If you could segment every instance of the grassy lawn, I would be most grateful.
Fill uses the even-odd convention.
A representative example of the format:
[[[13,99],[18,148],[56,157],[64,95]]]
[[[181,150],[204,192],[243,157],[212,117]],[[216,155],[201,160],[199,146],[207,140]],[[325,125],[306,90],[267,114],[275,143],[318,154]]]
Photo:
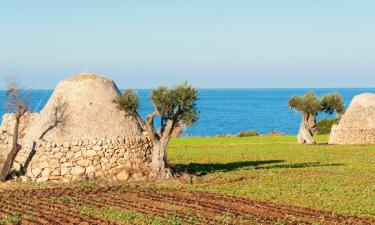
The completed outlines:
[[[375,217],[375,146],[337,146],[322,144],[312,146],[296,144],[296,138],[291,136],[283,137],[259,137],[237,138],[184,138],[172,140],[168,150],[168,160],[181,169],[197,175],[196,181],[192,184],[171,184],[183,189],[207,191],[247,197],[254,199],[331,211],[343,214]],[[327,141],[328,136],[319,136],[315,139],[320,142]]]

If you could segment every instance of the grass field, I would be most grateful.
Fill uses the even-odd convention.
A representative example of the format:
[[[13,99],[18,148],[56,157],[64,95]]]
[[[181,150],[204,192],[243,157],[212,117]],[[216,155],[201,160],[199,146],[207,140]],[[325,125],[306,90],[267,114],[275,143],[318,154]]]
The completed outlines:
[[[12,191],[0,189],[0,224],[166,224],[347,224],[375,224],[375,146],[339,146],[327,145],[327,136],[317,136],[319,144],[312,146],[296,144],[296,138],[291,136],[273,137],[222,138],[217,137],[197,138],[183,138],[171,140],[168,150],[168,160],[176,168],[194,175],[191,183],[182,180],[153,183],[145,182],[135,183],[116,183],[90,182],[71,184],[44,184],[20,185]]]
[[[316,138],[321,144],[312,146],[296,144],[296,136],[280,136],[274,137],[222,138],[184,138],[173,140],[169,147],[168,155],[170,162],[180,168],[198,176],[196,182],[191,185],[179,185],[179,188],[206,191],[246,197],[253,199],[264,200],[280,203],[331,211],[342,214],[375,217],[375,146],[337,146],[322,144],[328,140],[328,136],[317,136]]]

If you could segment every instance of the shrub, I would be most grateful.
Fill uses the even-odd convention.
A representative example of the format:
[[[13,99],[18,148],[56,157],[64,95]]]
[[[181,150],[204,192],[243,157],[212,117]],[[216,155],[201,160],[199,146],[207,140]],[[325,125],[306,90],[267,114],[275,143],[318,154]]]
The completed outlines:
[[[259,136],[259,134],[254,130],[245,130],[247,131],[242,131],[236,136],[239,137],[246,137]]]
[[[339,120],[338,118],[332,118],[330,119],[322,119],[318,122],[317,127],[318,134],[330,134],[332,126],[336,124],[338,124]]]

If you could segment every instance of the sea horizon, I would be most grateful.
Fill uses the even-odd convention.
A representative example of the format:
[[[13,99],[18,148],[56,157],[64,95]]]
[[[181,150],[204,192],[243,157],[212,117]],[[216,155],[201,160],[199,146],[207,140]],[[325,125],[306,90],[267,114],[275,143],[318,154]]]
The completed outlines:
[[[362,93],[371,92],[375,92],[375,88],[199,88],[200,94],[197,104],[200,113],[200,117],[197,124],[184,131],[183,136],[203,136],[234,135],[245,130],[254,130],[261,134],[265,134],[271,132],[276,132],[291,135],[297,134],[299,128],[301,116],[299,112],[289,109],[287,103],[289,98],[295,95],[302,95],[311,90],[320,96],[326,93],[338,93],[342,95],[346,108],[354,96]],[[40,112],[48,100],[54,89],[35,89],[31,91],[30,102],[32,111],[36,112]],[[140,96],[140,106],[139,113],[144,118],[154,110],[149,97],[151,89],[135,89]],[[0,111],[1,117],[6,111],[4,107],[6,98],[4,90],[0,90]],[[318,120],[322,118],[335,118],[334,114],[330,115],[325,113],[318,114]]]

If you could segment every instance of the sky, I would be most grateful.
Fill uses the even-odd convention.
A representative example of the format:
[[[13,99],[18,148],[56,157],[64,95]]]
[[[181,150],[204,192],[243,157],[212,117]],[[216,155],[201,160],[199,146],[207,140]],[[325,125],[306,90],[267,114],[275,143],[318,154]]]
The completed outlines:
[[[375,1],[371,0],[190,0],[135,0],[131,1],[67,0],[62,1],[52,0],[15,0],[0,2],[0,76],[17,75],[24,85],[33,88],[52,88],[62,79],[79,73],[97,73],[111,78],[122,88],[151,88],[161,85],[172,85],[186,80],[201,88],[276,88],[315,87],[375,87]]]

